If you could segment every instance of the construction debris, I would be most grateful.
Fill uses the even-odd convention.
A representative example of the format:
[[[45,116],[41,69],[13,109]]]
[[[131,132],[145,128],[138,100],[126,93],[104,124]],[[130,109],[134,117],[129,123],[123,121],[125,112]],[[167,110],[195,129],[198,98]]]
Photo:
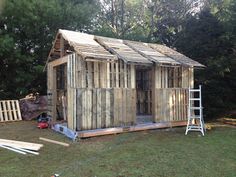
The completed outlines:
[[[0,139],[0,147],[16,152],[22,154],[26,155],[28,153],[36,155],[40,155],[39,154],[38,152],[35,151],[39,151],[42,146],[43,148],[43,144],[39,144],[26,142],[20,141],[10,140],[4,139]]]
[[[52,143],[57,144],[68,147],[70,145],[67,143],[65,143],[53,140],[41,137],[39,137],[39,139],[44,141]]]
[[[33,96],[31,93],[24,98],[19,101],[22,117],[25,120],[31,120],[38,117],[40,115],[47,112],[47,96],[37,96],[39,95]]]
[[[222,119],[218,119],[216,120],[225,124],[236,126],[236,119],[234,118],[220,118]]]

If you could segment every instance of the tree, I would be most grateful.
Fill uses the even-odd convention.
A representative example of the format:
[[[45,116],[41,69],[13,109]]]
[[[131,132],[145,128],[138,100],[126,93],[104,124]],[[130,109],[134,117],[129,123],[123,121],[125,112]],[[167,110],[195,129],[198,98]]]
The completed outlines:
[[[40,92],[45,94],[46,90],[46,80],[45,73],[43,73],[43,68],[53,40],[58,29],[61,28],[84,31],[89,32],[93,30],[92,22],[96,16],[98,10],[96,1],[89,1],[83,0],[79,1],[75,0],[40,0],[42,1],[34,0],[9,0],[5,2],[5,7],[0,17],[0,42],[1,73],[0,78],[1,82],[0,87],[0,99],[7,98],[21,97],[29,93],[31,89],[35,89]]]
[[[220,115],[223,115],[229,111],[235,109],[236,105],[235,106],[234,100],[236,99],[235,94],[236,87],[235,66],[235,55],[233,52],[233,46],[230,40],[228,40],[227,34],[228,34],[221,21],[215,16],[211,13],[211,9],[207,8],[202,10],[198,15],[192,16],[186,21],[186,25],[183,29],[179,35],[179,39],[175,46],[181,51],[188,56],[206,65],[206,69],[197,71],[195,76],[196,80],[196,84],[203,84],[203,101],[207,118],[213,118]]]

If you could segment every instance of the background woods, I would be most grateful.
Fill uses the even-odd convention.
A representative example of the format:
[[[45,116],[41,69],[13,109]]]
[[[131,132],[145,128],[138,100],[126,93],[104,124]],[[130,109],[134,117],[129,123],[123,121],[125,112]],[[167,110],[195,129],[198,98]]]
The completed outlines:
[[[0,3],[0,66],[1,70],[0,75],[0,99],[20,98],[32,91],[36,90],[42,94],[46,94],[46,78],[43,69],[56,32],[59,28],[72,30],[83,31],[88,33],[119,38],[143,41],[146,42],[161,43],[176,49],[197,61],[207,66],[206,69],[197,71],[195,76],[197,83],[203,85],[203,97],[206,116],[210,119],[233,111],[236,107],[236,46],[236,2],[232,0],[213,0],[209,1],[201,0],[175,0],[171,1],[161,0],[102,0],[98,1],[94,0],[23,0],[19,1],[15,0],[2,1]]]

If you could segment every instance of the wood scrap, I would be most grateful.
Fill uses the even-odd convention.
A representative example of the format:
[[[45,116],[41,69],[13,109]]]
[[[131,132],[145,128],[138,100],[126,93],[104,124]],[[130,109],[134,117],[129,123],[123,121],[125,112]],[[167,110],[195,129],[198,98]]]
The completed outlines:
[[[21,148],[30,150],[37,151],[42,147],[43,147],[43,144],[39,144],[26,142],[22,141],[9,140],[5,139],[0,139],[0,144],[7,146]]]
[[[3,145],[0,144],[0,148],[1,146],[2,148],[10,150],[18,153],[26,155],[26,152],[25,152],[15,149],[14,148]]]
[[[52,143],[57,144],[68,147],[70,145],[67,143],[65,143],[53,140],[41,137],[39,137],[39,139],[44,141]]]
[[[12,147],[15,149],[26,153],[37,155],[39,155],[39,152],[37,152],[25,149],[16,147]]]

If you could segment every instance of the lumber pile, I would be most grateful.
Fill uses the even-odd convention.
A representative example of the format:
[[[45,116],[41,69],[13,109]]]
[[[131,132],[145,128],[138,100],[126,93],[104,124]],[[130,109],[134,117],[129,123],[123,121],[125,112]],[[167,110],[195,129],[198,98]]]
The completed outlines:
[[[236,126],[236,119],[234,118],[222,118],[217,120],[220,122],[222,122],[222,123],[231,125]]]
[[[43,148],[43,144],[29,143],[30,142],[19,141],[3,139],[0,139],[0,147],[6,149],[22,154],[27,155],[25,154],[30,154],[39,155],[39,154],[38,150],[39,151],[42,146]]]

